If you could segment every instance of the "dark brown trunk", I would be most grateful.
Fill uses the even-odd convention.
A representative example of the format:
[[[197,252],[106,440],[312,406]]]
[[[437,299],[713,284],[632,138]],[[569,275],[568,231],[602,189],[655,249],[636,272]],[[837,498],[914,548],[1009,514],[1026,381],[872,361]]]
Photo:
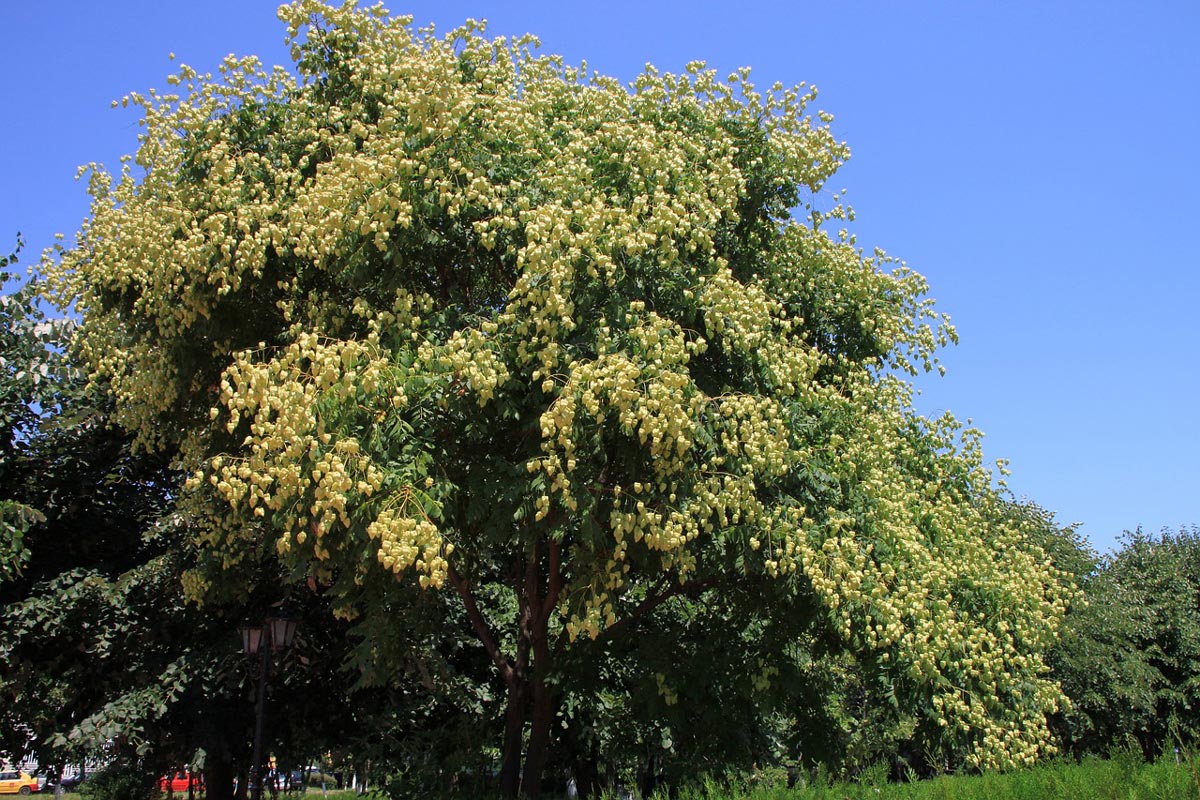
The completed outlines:
[[[546,590],[544,595],[540,594],[539,577],[539,551],[535,546],[526,579],[526,593],[529,612],[527,629],[534,658],[532,671],[528,671],[531,697],[530,736],[522,784],[522,793],[531,800],[536,800],[540,795],[543,772],[548,758],[554,715],[554,700],[553,691],[548,680],[553,668],[550,652],[548,621],[557,605],[561,586],[561,544],[552,539],[548,542],[547,553]]]
[[[248,800],[249,796],[249,777],[251,773],[249,767],[243,767],[239,769],[237,780],[237,790],[235,794],[235,800]]]
[[[547,759],[551,726],[553,719],[552,691],[545,680],[551,668],[546,615],[538,614],[532,625],[533,648],[535,659],[531,682],[532,705],[530,717],[530,737],[522,782],[522,793],[531,800],[537,800],[540,794],[542,774]]]
[[[587,753],[579,754],[574,763],[574,774],[577,792],[580,800],[590,800],[599,790],[599,783],[598,754],[591,748]]]
[[[567,719],[563,731],[564,740],[577,793],[580,800],[589,800],[599,789],[599,755],[593,742],[581,738],[578,720]]]
[[[658,758],[654,755],[649,755],[647,759],[639,764],[636,776],[640,796],[645,797],[649,797],[654,793],[658,786],[658,773],[657,764]]]
[[[206,797],[210,800],[234,800],[233,786],[234,776],[232,765],[228,762],[216,757],[210,757],[205,764],[204,776],[206,789]]]
[[[561,586],[561,544],[551,541],[547,550],[547,587],[544,596],[540,590],[541,546],[537,542],[525,559],[524,567],[513,576],[519,603],[516,655],[510,659],[501,652],[486,621],[476,605],[469,582],[451,566],[448,571],[448,578],[462,599],[473,628],[504,681],[508,693],[499,785],[500,795],[507,800],[514,800],[520,795],[535,800],[539,796],[542,772],[547,759],[553,715],[552,692],[545,679],[550,669],[550,662],[547,620],[557,604]],[[526,720],[531,722],[529,747],[522,770],[522,749]],[[535,657],[535,670],[531,670],[530,655]]]
[[[532,689],[533,696],[529,742],[522,781],[523,795],[531,800],[537,800],[540,794],[542,775],[548,755],[553,709],[550,690],[540,679],[535,679]]]
[[[526,713],[525,691],[523,686],[510,684],[505,715],[504,738],[499,779],[499,789],[502,797],[511,800],[518,796],[520,785],[520,772],[524,726]]]

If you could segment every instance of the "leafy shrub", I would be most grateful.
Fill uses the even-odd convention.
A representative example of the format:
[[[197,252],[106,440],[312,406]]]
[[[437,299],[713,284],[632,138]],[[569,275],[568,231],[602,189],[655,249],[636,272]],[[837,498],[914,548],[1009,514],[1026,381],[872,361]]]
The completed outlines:
[[[93,775],[79,787],[80,795],[88,800],[153,800],[157,794],[153,773],[137,764],[118,762]]]

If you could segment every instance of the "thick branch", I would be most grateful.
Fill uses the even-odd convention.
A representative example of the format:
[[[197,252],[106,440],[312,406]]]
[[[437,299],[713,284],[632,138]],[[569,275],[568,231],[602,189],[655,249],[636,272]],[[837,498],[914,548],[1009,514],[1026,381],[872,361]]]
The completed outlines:
[[[477,637],[482,643],[489,656],[497,666],[504,681],[511,685],[515,679],[513,667],[500,651],[486,621],[477,606],[471,593],[467,581],[458,574],[454,567],[450,566],[447,573],[449,579],[462,599]]]
[[[530,649],[535,635],[535,622],[540,609],[537,583],[538,573],[538,547],[535,541],[532,552],[525,562],[523,587],[520,581],[516,583],[519,605],[517,651],[515,668],[519,679],[523,680],[528,674]]]
[[[550,615],[557,603],[561,588],[561,542],[551,539],[549,549],[549,566],[548,587],[546,595],[543,601],[541,614],[543,620],[548,620]]]
[[[613,636],[626,627],[639,621],[647,616],[663,603],[673,597],[686,594],[693,595],[713,586],[719,581],[715,578],[681,584],[676,584],[663,588],[664,583],[668,580],[665,575],[652,592],[629,614],[603,630],[597,638]]]
[[[540,600],[538,588],[539,566],[539,542],[534,540],[532,551],[525,564],[524,588],[525,598],[532,619],[540,610]]]

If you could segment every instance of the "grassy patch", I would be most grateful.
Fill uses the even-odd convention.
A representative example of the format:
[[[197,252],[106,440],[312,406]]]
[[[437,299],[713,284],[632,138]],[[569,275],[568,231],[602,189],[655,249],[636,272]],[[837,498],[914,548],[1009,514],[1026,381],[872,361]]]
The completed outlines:
[[[1176,763],[1172,756],[1147,764],[1131,754],[1119,754],[1109,759],[1089,758],[1079,765],[1072,762],[1055,762],[1027,770],[971,776],[948,776],[907,784],[888,784],[882,780],[883,771],[868,771],[864,781],[849,783],[819,783],[791,788],[781,785],[755,785],[753,781],[732,784],[710,780],[701,785],[681,789],[676,800],[1200,800],[1200,764],[1194,772],[1189,763]],[[357,800],[363,796],[352,790],[328,790],[323,794],[320,788],[310,786],[307,793],[279,794],[280,800]],[[63,800],[87,800],[83,795],[65,792]],[[378,800],[383,796],[372,792],[366,796]],[[665,800],[665,794],[655,796],[654,800]]]
[[[888,784],[875,780],[827,785],[818,784],[790,789],[780,786],[724,786],[713,783],[680,791],[679,800],[1183,800],[1200,797],[1197,780],[1187,764],[1176,764],[1173,758],[1147,764],[1124,756],[1111,759],[1089,759],[1081,764],[1058,762],[1027,770],[977,776],[949,776],[908,784]]]

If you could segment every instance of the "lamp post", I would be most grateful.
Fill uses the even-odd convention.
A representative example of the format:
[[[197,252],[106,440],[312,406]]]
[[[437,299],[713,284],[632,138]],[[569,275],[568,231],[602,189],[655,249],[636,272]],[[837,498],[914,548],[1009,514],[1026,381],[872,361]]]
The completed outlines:
[[[263,783],[262,752],[266,692],[269,682],[272,653],[280,653],[290,647],[296,628],[296,622],[289,618],[281,616],[266,618],[262,625],[245,624],[240,629],[244,652],[248,657],[260,657],[259,683],[256,707],[256,715],[251,772],[255,779],[253,785],[253,800],[261,800]]]

